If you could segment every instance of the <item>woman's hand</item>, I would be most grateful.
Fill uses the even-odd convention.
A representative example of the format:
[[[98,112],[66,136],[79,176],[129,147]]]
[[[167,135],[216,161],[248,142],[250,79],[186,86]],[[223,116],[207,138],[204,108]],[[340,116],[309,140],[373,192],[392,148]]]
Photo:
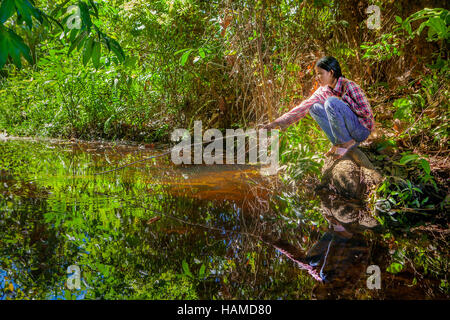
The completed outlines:
[[[268,129],[266,130],[272,129],[277,125],[273,124],[275,123],[273,122],[270,123],[261,125],[260,129]]]
[[[274,121],[268,124],[262,124],[258,126],[258,129],[265,129],[269,130],[278,127],[282,130],[286,129],[287,127],[287,126],[283,124],[276,121]]]
[[[275,121],[267,124],[258,124],[256,127],[257,130],[262,129],[268,129],[266,130],[272,129],[276,127],[276,125]]]

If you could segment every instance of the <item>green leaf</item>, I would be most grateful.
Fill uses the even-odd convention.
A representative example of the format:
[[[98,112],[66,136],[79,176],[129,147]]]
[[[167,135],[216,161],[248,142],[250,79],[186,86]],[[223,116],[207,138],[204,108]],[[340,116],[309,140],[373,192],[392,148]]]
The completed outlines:
[[[433,28],[429,28],[428,31],[427,35],[427,39],[430,41],[432,40],[435,34],[437,34],[436,30]]]
[[[7,52],[6,50],[2,50],[0,46],[0,68],[1,70],[6,63],[8,56]],[[1,46],[1,42],[0,44]]]
[[[399,263],[395,262],[391,264],[386,270],[387,271],[394,274],[398,273],[403,270],[403,265]]]
[[[79,31],[79,29],[75,29],[75,28],[70,31],[69,39],[72,44],[75,40]]]
[[[1,25],[0,26],[0,67],[1,69],[6,62],[9,55],[14,63],[18,68],[22,68],[21,59],[22,55],[31,65],[32,60],[29,47],[25,44],[21,37],[20,37],[11,30],[8,30]]]
[[[33,16],[42,23],[43,20],[38,10],[27,0],[22,0],[18,1],[16,0],[15,3],[17,10],[25,21],[27,25],[28,25],[31,29],[33,25],[32,22],[32,16]]]
[[[194,50],[190,49],[188,50],[181,56],[180,61],[180,65],[183,66],[185,65],[188,59],[190,54],[190,53]]]
[[[347,27],[349,26],[349,22],[345,20],[340,20],[339,22],[342,26]]]
[[[381,151],[389,147],[396,147],[396,142],[394,140],[388,139],[390,140],[386,140],[382,141],[376,145],[376,149],[377,151]]]
[[[87,34],[87,32],[85,31],[81,33],[80,33],[75,40],[74,40],[69,48],[68,54],[70,54],[80,43],[84,39]]]
[[[19,69],[22,68],[21,60],[20,58],[20,54],[17,50],[17,48],[13,48],[14,51],[10,51],[10,56],[13,61],[13,62]]]
[[[428,21],[424,21],[426,22],[422,22],[418,29],[414,32],[418,35],[420,35],[420,34],[423,30],[428,24]]]
[[[431,39],[434,34],[437,34],[439,39],[443,39],[448,38],[447,29],[445,22],[441,19],[437,17],[433,17],[428,20],[428,25],[430,28],[429,31],[429,39]],[[434,30],[430,31],[432,28]],[[430,35],[431,32],[431,37]]]
[[[44,19],[46,19],[49,24],[54,23],[58,25],[60,29],[64,32],[64,28],[62,24],[57,20],[51,16],[46,14],[40,10],[38,9],[39,12]]]
[[[412,107],[412,102],[409,98],[401,98],[394,101],[393,106],[397,108],[396,112],[394,114],[394,118],[401,119],[407,119],[411,117]]]
[[[189,267],[186,261],[184,259],[182,262],[182,267],[185,275],[190,276],[188,277],[193,277],[192,273],[190,272]]]
[[[87,32],[84,37],[81,39],[82,40],[78,42],[77,46],[77,50],[80,50],[84,45],[87,39]]]
[[[65,300],[72,300],[72,295],[70,291],[69,290],[65,290],[64,296]]]
[[[420,163],[422,167],[426,173],[427,174],[429,175],[431,172],[431,170],[429,162],[425,159],[422,159],[421,158]]]
[[[99,38],[101,38],[101,42],[106,45],[107,48],[110,53],[111,51],[111,46],[110,42],[109,37],[106,36],[98,30],[97,31],[99,35]]]
[[[402,18],[398,16],[395,16],[396,21],[401,24],[402,22]]]
[[[92,60],[95,68],[98,69],[100,65],[101,46],[101,44],[97,42],[94,42],[92,52]]]
[[[199,50],[198,51],[201,58],[205,58],[206,55],[204,49],[203,48],[199,48]]]
[[[91,36],[85,43],[84,49],[83,52],[83,65],[87,65],[92,55],[93,47],[93,39]]]
[[[2,23],[2,24],[7,20],[14,14],[15,10],[15,1],[13,0],[4,0],[1,5],[0,8],[0,23]]]
[[[205,270],[206,268],[204,264],[202,264],[201,268],[200,266],[199,274],[199,278],[203,278],[205,274]]]
[[[134,67],[138,61],[138,58],[136,57],[126,57],[124,64],[125,66],[130,67]]]
[[[416,191],[423,194],[423,191],[420,189],[416,187],[413,187],[412,190]]]
[[[413,94],[412,96],[417,100],[422,107],[424,107],[426,103],[425,99],[424,98],[421,94]]]
[[[409,162],[415,160],[417,160],[419,157],[419,155],[413,154],[409,154],[404,156],[400,159],[399,163],[403,165],[404,165]]]
[[[410,22],[405,21],[404,24],[405,28],[409,35],[412,35],[412,28]]]
[[[89,8],[85,2],[81,1],[79,1],[78,4],[80,11],[80,16],[82,23],[82,27],[86,27],[88,31],[89,32],[93,24],[92,23],[89,12]]]
[[[191,49],[186,48],[184,49],[182,49],[175,52],[174,55],[178,55],[179,53],[184,52]]]
[[[97,19],[98,17],[98,9],[96,5],[93,0],[89,0],[89,3],[94,10],[94,15]]]
[[[437,59],[435,64],[428,66],[432,69],[437,69],[435,70],[442,69],[446,64],[446,60],[444,60],[439,57],[437,58],[439,59]]]
[[[110,38],[108,38],[110,43],[111,50],[117,57],[118,59],[121,63],[126,60],[125,59],[126,57],[124,52],[122,48],[119,43],[115,40]]]

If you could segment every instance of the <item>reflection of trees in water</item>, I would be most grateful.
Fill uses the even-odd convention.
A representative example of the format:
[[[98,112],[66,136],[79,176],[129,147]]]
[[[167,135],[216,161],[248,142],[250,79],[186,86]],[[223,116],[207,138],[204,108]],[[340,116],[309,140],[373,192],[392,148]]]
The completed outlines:
[[[15,283],[20,284],[21,291],[27,296],[33,292],[32,296],[45,298],[45,293],[57,282],[57,278],[65,274],[61,267],[66,262],[61,250],[63,240],[58,233],[57,229],[51,227],[46,221],[44,215],[48,210],[47,199],[42,197],[48,193],[46,189],[38,186],[32,182],[22,182],[19,189],[11,188],[11,192],[1,188],[0,205],[0,237],[2,244],[0,251],[0,269],[8,271],[8,275]],[[15,181],[8,179],[8,184],[12,186]],[[34,290],[39,287],[38,293]]]
[[[418,287],[401,291],[414,275],[405,273],[393,276],[385,273],[389,248],[381,240],[365,238],[360,232],[375,225],[357,203],[332,198],[327,194],[322,200],[322,221],[315,227],[303,221],[317,219],[314,212],[310,217],[306,212],[312,208],[300,203],[301,218],[291,208],[273,209],[271,196],[281,190],[277,180],[270,181],[273,185],[267,185],[253,175],[228,171],[241,184],[235,187],[232,201],[225,196],[232,184],[211,184],[215,180],[200,181],[186,192],[181,192],[189,181],[178,176],[176,171],[166,166],[158,170],[149,170],[139,167],[105,176],[72,176],[78,172],[87,173],[107,167],[106,160],[99,155],[95,161],[95,168],[89,168],[92,158],[88,154],[80,152],[75,156],[57,149],[45,150],[14,145],[0,145],[9,157],[18,154],[10,170],[0,172],[0,207],[2,211],[0,230],[2,268],[12,272],[29,297],[42,298],[66,281],[66,268],[74,263],[81,267],[83,280],[92,288],[87,296],[93,298],[118,298],[122,297],[169,298],[197,297],[201,298],[276,299],[395,297],[395,292],[401,292],[402,297],[415,293],[417,298],[425,295]],[[371,264],[378,264],[382,271],[382,292],[370,291],[366,288],[366,267]],[[30,170],[37,171],[39,167],[47,179],[29,182]],[[183,275],[182,261],[188,265],[193,277]],[[160,177],[168,177],[174,184],[160,184]],[[206,270],[204,277],[197,276],[203,264]],[[12,260],[20,270],[16,271],[10,266]],[[328,221],[329,229],[325,230],[323,216]],[[44,160],[52,166],[41,165]],[[16,153],[21,147],[26,152]],[[70,168],[70,179],[65,175]],[[323,281],[319,282],[311,274]]]
[[[217,282],[217,293],[204,291],[202,297],[207,298],[215,295],[220,298],[272,298],[276,297],[291,298],[305,298],[309,290],[304,286],[313,284],[306,275],[299,277],[295,269],[280,256],[273,248],[261,239],[266,234],[283,227],[282,222],[277,222],[278,226],[265,221],[253,212],[246,211],[232,203],[215,203],[213,207],[203,206],[202,202],[184,198],[181,211],[177,212],[177,217],[183,216],[183,213],[191,213],[190,218],[184,223],[177,219],[175,224],[170,225],[177,230],[183,227],[188,230],[185,235],[169,232],[154,232],[159,235],[156,239],[171,256],[186,257],[186,250],[191,251],[190,245],[187,249],[185,242],[180,243],[184,238],[193,245],[194,250],[198,247],[203,249],[197,253],[196,258],[210,260],[210,281]],[[161,265],[167,262],[162,260]]]
[[[69,265],[76,264],[80,266],[83,278],[91,288],[91,297],[131,297],[138,292],[146,290],[149,283],[169,281],[176,285],[178,280],[169,274],[180,275],[182,271],[181,261],[186,260],[193,274],[197,274],[203,263],[207,268],[207,278],[182,280],[184,286],[194,286],[200,297],[235,298],[300,298],[306,296],[305,283],[310,283],[308,277],[299,277],[294,268],[279,256],[277,252],[259,240],[261,235],[284,227],[282,221],[274,223],[261,219],[258,211],[267,211],[267,197],[254,195],[262,190],[249,188],[242,196],[243,201],[211,201],[171,195],[169,189],[158,184],[149,186],[144,175],[136,170],[131,170],[118,179],[114,176],[86,177],[63,177],[68,167],[83,168],[90,158],[80,154],[80,158],[73,158],[71,154],[34,152],[32,148],[20,155],[31,169],[45,159],[51,164],[51,168],[46,168],[45,173],[57,173],[57,177],[48,176],[45,180],[26,183],[30,171],[25,170],[2,176],[11,183],[11,175],[21,181],[13,195],[10,190],[1,190],[10,194],[14,202],[3,219],[0,238],[11,240],[7,247],[3,247],[3,255],[20,267],[15,273],[15,277],[28,297],[43,298],[63,284],[66,278],[66,270]],[[7,200],[2,198],[2,208],[8,207]],[[13,273],[11,266],[5,263],[4,268]],[[161,213],[161,219],[148,223]],[[164,212],[176,218],[165,217]],[[168,286],[161,286],[162,291]]]

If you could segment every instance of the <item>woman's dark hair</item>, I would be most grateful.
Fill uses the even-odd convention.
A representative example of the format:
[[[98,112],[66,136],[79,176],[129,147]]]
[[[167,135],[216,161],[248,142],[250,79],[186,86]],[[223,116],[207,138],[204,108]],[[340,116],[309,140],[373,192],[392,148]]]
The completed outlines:
[[[319,67],[327,71],[333,70],[333,77],[337,79],[342,76],[343,77],[339,63],[334,57],[330,56],[325,56],[318,60],[315,67]]]

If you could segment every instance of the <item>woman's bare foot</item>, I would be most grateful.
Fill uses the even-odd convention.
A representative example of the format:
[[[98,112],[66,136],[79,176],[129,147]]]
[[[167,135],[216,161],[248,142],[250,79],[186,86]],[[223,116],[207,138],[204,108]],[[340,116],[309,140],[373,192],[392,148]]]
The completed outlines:
[[[325,153],[325,157],[327,157],[335,153],[337,148],[337,146],[333,145],[328,152]]]
[[[350,149],[356,142],[356,141],[352,139],[352,140],[349,141],[340,145],[341,148]]]
[[[356,144],[356,141],[352,139],[352,140],[349,141],[345,143],[338,145],[338,149],[337,147],[335,154],[333,156],[335,160],[342,158],[349,150],[352,147]]]

